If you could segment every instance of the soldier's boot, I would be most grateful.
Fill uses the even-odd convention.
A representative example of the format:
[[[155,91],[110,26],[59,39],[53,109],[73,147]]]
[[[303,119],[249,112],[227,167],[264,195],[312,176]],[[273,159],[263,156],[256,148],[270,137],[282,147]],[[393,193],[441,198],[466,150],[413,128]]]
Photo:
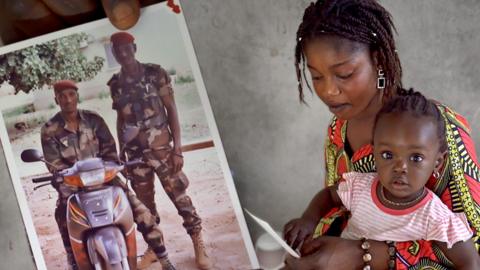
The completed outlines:
[[[159,260],[162,267],[162,270],[176,270],[172,263],[171,262],[168,258],[167,256],[165,257],[159,259]]]
[[[75,260],[74,256],[72,252],[67,252],[67,264],[68,262],[67,270],[78,270],[78,267]]]
[[[142,270],[140,269],[144,269],[148,267],[155,262],[159,260],[158,259],[154,251],[149,246],[146,251],[144,253],[140,260],[137,264],[137,269]]]
[[[195,261],[198,268],[202,270],[207,270],[212,268],[212,264],[207,254],[205,245],[202,236],[200,232],[198,232],[191,235],[192,240],[195,254]]]

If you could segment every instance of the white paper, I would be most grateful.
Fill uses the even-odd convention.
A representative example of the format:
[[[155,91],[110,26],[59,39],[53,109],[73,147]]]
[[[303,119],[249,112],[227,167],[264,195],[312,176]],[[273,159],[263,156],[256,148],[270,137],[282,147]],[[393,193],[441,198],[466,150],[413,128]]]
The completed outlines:
[[[270,236],[275,240],[291,255],[296,258],[300,258],[300,255],[289,246],[275,231],[270,225],[270,224],[254,215],[251,212],[244,208],[245,212],[253,218]]]

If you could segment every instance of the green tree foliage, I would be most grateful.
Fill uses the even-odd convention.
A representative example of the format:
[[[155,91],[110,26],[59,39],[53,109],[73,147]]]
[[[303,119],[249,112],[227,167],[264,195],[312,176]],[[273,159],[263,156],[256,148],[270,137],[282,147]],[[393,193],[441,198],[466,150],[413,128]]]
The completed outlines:
[[[45,85],[50,86],[58,80],[69,79],[78,82],[92,79],[100,71],[103,66],[105,59],[101,57],[95,56],[93,60],[89,61],[82,53],[80,47],[81,42],[85,42],[88,36],[84,33],[79,33],[68,36],[5,54],[0,56],[0,84],[6,82],[12,85],[15,89],[15,93],[22,91],[27,93],[33,90],[40,89]]]
[[[171,76],[176,75],[176,69],[172,67],[173,68],[168,69],[167,73]]]

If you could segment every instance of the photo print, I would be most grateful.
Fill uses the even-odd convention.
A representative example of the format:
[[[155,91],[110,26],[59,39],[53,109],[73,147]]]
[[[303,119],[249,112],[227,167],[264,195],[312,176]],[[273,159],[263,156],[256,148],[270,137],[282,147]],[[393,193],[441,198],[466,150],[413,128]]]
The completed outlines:
[[[99,247],[102,237],[123,238],[130,257],[134,246],[139,260],[147,249],[146,238],[155,244],[153,254],[168,255],[168,261],[178,269],[198,269],[198,257],[206,258],[213,269],[251,269],[259,267],[233,182],[183,15],[172,11],[164,2],[143,9],[141,18],[135,27],[121,34],[105,19],[60,31],[0,48],[0,111],[0,136],[37,268],[42,269],[65,269],[71,260],[92,263],[89,252],[97,253],[96,262],[103,266],[106,260]],[[143,202],[141,206],[132,206],[130,195],[121,196],[112,190],[112,207],[103,209],[94,208],[110,204],[95,193],[113,186],[114,181],[128,184],[130,190],[136,189],[136,200]],[[131,162],[125,173],[117,172],[117,178],[106,183],[110,170],[105,161],[109,157],[114,160],[119,154],[121,160]],[[124,221],[115,220],[130,210],[136,223],[134,227],[120,225]],[[60,230],[66,229],[73,257],[69,259]],[[41,153],[45,162],[24,162],[25,159],[36,159],[32,153]],[[161,269],[161,262],[156,261],[144,269]],[[119,228],[120,236],[108,230],[111,226]],[[163,234],[163,243],[158,242],[158,230]],[[22,157],[22,152],[28,149],[37,149]],[[32,179],[49,180],[35,184]],[[99,169],[104,181],[98,182]],[[110,222],[93,220],[100,217]],[[65,186],[69,188],[68,193],[61,189]],[[57,201],[61,192],[64,200]],[[132,230],[136,233],[132,244]],[[126,195],[125,187],[118,184]],[[69,118],[73,115],[77,116],[74,121]],[[64,171],[68,166],[70,175]],[[87,202],[96,202],[90,207]],[[97,231],[107,227],[105,232]]]

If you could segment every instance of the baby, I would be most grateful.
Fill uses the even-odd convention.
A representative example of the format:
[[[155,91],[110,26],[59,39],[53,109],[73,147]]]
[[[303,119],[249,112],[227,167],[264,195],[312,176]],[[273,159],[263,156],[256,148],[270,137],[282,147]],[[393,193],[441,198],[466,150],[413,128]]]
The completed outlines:
[[[368,252],[368,239],[380,241],[404,241],[424,239],[435,242],[457,269],[480,269],[479,258],[471,239],[472,232],[463,213],[454,213],[431,191],[424,186],[432,175],[437,178],[447,152],[445,137],[445,125],[442,115],[434,103],[418,92],[410,90],[401,93],[386,103],[376,117],[373,138],[375,164],[377,173],[364,173],[352,172],[343,174],[342,179],[338,184],[327,188],[321,193],[323,204],[319,210],[322,217],[334,206],[343,206],[350,211],[351,216],[341,236],[348,239],[363,239],[362,247]],[[363,258],[368,267],[368,259]]]

